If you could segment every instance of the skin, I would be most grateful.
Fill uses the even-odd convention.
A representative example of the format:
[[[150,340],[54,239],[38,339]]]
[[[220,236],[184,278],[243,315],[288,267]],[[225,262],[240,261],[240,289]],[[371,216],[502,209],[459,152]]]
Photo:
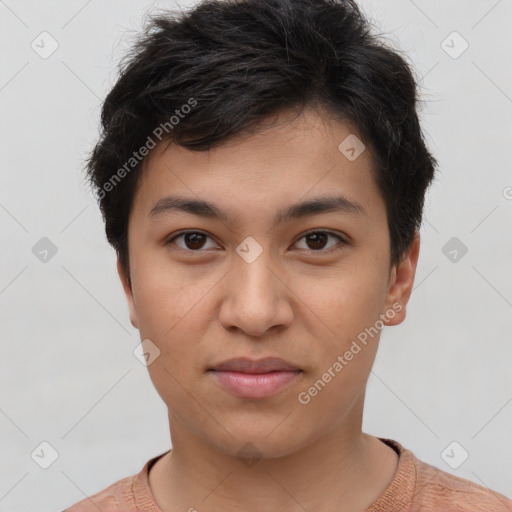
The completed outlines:
[[[118,270],[128,302],[131,322],[140,332],[141,340],[150,339],[161,353],[148,367],[150,378],[167,407],[173,449],[153,466],[148,477],[155,500],[163,512],[194,509],[201,511],[363,511],[378,499],[392,480],[399,458],[389,446],[361,431],[366,384],[378,349],[378,334],[306,405],[298,402],[298,394],[309,389],[350,347],[353,340],[384,313],[386,326],[402,323],[413,284],[419,251],[418,234],[400,265],[390,266],[390,244],[385,205],[373,175],[369,149],[350,162],[337,147],[355,128],[306,109],[298,118],[290,111],[281,111],[264,130],[232,140],[210,151],[195,152],[176,146],[155,148],[148,158],[132,204],[128,227],[131,288],[118,260]],[[303,370],[296,380],[272,397],[252,401],[231,395],[206,370],[226,359],[244,356],[257,359],[267,356],[278,356]],[[339,194],[363,206],[367,214],[329,212],[274,224],[275,212],[300,200]],[[152,219],[148,216],[156,201],[170,194],[210,201],[230,214],[230,221],[210,219],[184,212],[170,211]],[[254,262],[248,264],[235,250],[248,235],[254,238],[264,251]],[[236,455],[248,441],[258,449],[258,460],[249,467]],[[208,236],[197,239],[181,237],[165,246],[166,242],[181,230],[197,230]],[[303,235],[312,230],[337,234],[345,238],[346,244],[331,236],[310,241]],[[403,307],[391,320],[386,314],[395,303]]]

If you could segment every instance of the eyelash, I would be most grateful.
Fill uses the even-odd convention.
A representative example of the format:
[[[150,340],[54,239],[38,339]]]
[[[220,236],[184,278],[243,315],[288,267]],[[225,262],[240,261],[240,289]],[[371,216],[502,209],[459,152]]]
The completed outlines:
[[[309,250],[310,253],[321,254],[330,254],[343,249],[348,243],[343,237],[330,231],[314,230],[302,235],[295,243],[312,234],[324,234],[332,236],[338,239],[340,243],[326,250],[321,249],[315,250]],[[201,231],[193,230],[185,231],[180,232],[169,239],[165,243],[166,246],[171,245],[176,239],[188,234],[200,234],[205,236],[211,238],[208,234]],[[178,247],[174,250],[190,253],[202,253],[207,252],[207,250],[197,249],[199,250],[185,249]]]

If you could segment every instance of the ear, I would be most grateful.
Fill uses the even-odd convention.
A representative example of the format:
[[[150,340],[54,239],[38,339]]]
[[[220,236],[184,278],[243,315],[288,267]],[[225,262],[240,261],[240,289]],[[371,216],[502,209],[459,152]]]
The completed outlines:
[[[117,258],[117,268],[118,274],[122,283],[123,289],[127,300],[129,311],[129,315],[132,326],[138,329],[137,316],[135,308],[132,290],[125,273],[123,269],[119,258]]]
[[[386,298],[386,311],[384,321],[387,326],[397,325],[403,322],[406,316],[406,307],[412,291],[420,249],[420,236],[417,230],[411,245],[405,254],[400,264],[394,266],[391,273],[388,292]]]

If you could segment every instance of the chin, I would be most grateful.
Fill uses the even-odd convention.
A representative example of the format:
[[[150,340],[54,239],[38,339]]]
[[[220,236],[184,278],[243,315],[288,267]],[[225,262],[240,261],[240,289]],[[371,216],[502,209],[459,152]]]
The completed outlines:
[[[305,440],[301,440],[292,438],[289,431],[283,428],[280,433],[276,427],[280,422],[274,423],[271,428],[244,428],[234,429],[226,426],[226,429],[234,436],[224,435],[222,440],[209,439],[209,443],[216,449],[226,454],[237,458],[248,466],[260,459],[275,459],[288,456],[294,454],[306,444]]]

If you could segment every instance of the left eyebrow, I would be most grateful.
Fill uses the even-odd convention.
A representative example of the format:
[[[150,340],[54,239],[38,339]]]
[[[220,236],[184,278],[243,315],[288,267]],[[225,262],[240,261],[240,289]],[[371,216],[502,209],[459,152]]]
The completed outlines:
[[[337,213],[361,215],[362,216],[367,216],[366,210],[360,203],[350,200],[343,196],[332,196],[330,197],[320,197],[290,205],[277,213],[274,222],[279,223],[294,219],[326,213],[337,212]]]
[[[282,223],[294,219],[326,213],[330,213],[334,212],[364,216],[368,215],[364,206],[343,196],[331,196],[329,197],[319,197],[293,204],[277,212],[274,219],[274,223]],[[230,222],[230,216],[220,208],[211,202],[184,197],[176,196],[167,196],[157,201],[150,212],[148,217],[156,217],[164,213],[175,211],[180,211],[192,214],[200,217],[217,219],[226,222]]]

